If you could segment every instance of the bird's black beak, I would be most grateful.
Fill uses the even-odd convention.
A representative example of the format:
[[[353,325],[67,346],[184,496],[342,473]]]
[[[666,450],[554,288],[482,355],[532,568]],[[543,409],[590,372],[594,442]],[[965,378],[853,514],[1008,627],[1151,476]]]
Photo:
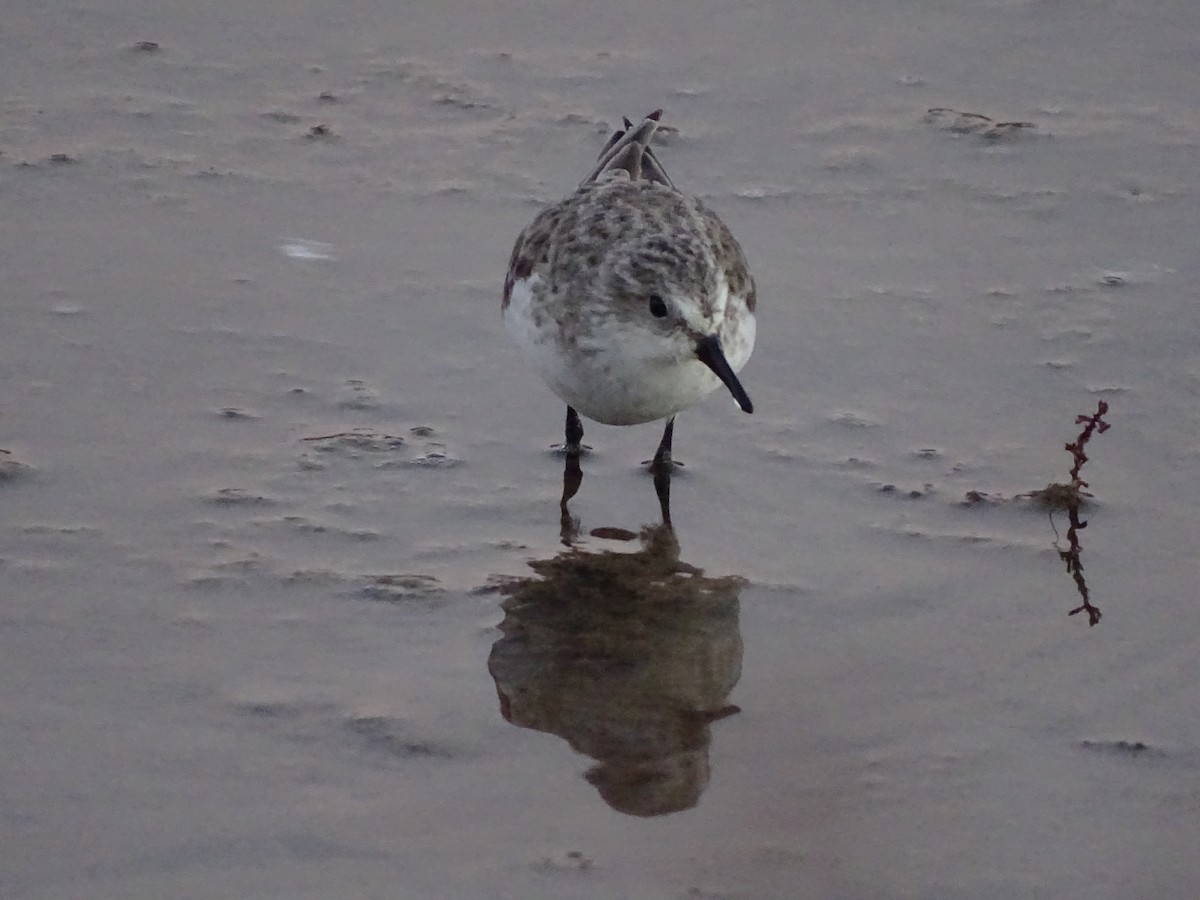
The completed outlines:
[[[711,369],[729,390],[740,408],[747,413],[753,413],[753,404],[726,359],[718,337],[714,334],[701,339],[696,346],[696,354],[698,359]]]

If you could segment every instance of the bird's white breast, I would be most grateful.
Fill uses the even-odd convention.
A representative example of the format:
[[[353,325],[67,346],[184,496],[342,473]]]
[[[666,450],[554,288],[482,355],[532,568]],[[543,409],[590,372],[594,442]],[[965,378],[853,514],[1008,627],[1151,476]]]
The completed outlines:
[[[686,339],[671,340],[643,323],[627,318],[628,311],[598,306],[561,323],[540,288],[542,276],[536,273],[514,282],[504,314],[506,326],[551,390],[583,416],[606,424],[631,425],[667,418],[694,404],[721,385],[720,381],[694,354],[691,344]],[[742,369],[754,344],[754,318],[747,313],[737,318],[736,334],[731,328],[721,328],[723,342],[728,344],[728,361],[735,371]]]

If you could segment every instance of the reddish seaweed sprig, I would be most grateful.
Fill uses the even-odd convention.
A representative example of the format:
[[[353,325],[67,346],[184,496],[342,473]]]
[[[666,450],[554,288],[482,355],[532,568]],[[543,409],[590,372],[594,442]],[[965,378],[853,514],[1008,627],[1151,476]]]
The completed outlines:
[[[1090,416],[1080,415],[1076,417],[1076,424],[1085,424],[1085,427],[1078,437],[1075,442],[1066,444],[1065,449],[1073,455],[1074,465],[1070,472],[1072,483],[1078,487],[1085,488],[1089,485],[1079,477],[1082,466],[1089,460],[1084,448],[1094,432],[1103,433],[1109,429],[1110,424],[1102,420],[1102,416],[1108,412],[1108,404],[1102,400],[1098,402],[1097,412]]]
[[[1087,611],[1090,626],[1097,625],[1101,618],[1101,610],[1090,602],[1090,593],[1084,577],[1081,557],[1082,547],[1077,534],[1089,524],[1080,518],[1079,511],[1086,497],[1091,496],[1085,490],[1089,485],[1080,476],[1082,468],[1089,460],[1085,448],[1093,433],[1103,433],[1111,426],[1101,418],[1108,412],[1107,402],[1100,400],[1095,414],[1077,416],[1076,423],[1085,425],[1074,442],[1065,444],[1065,449],[1072,455],[1073,461],[1069,482],[1048,485],[1044,490],[1035,493],[1035,497],[1050,508],[1051,515],[1055,509],[1066,509],[1069,523],[1067,534],[1068,548],[1063,549],[1055,545],[1060,557],[1074,581],[1083,601],[1081,605],[1069,611],[1068,616]]]

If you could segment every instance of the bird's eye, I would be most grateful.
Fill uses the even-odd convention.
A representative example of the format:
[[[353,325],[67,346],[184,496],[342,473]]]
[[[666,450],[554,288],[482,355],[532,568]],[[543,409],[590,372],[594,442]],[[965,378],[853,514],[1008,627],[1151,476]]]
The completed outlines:
[[[657,318],[665,318],[668,312],[666,304],[663,298],[657,294],[651,294],[648,301],[650,313]]]

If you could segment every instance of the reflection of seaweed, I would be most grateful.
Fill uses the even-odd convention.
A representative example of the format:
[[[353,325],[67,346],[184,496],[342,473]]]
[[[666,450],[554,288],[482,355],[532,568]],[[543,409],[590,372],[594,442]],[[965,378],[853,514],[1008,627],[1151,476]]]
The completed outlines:
[[[1094,432],[1103,433],[1111,426],[1101,418],[1109,411],[1107,403],[1101,400],[1094,415],[1077,415],[1076,424],[1083,424],[1084,428],[1073,443],[1066,444],[1065,448],[1072,456],[1074,463],[1070,473],[1070,481],[1065,483],[1051,483],[1044,489],[1032,493],[1031,497],[1049,511],[1053,528],[1053,511],[1064,511],[1068,514],[1069,527],[1067,532],[1068,548],[1064,550],[1055,541],[1055,547],[1075,583],[1083,601],[1082,605],[1070,611],[1069,615],[1087,611],[1090,626],[1096,625],[1101,620],[1101,610],[1090,603],[1090,595],[1083,573],[1083,567],[1080,556],[1083,549],[1077,533],[1087,527],[1088,522],[1080,520],[1079,511],[1091,494],[1084,490],[1090,485],[1080,477],[1081,468],[1089,460],[1084,448]]]

